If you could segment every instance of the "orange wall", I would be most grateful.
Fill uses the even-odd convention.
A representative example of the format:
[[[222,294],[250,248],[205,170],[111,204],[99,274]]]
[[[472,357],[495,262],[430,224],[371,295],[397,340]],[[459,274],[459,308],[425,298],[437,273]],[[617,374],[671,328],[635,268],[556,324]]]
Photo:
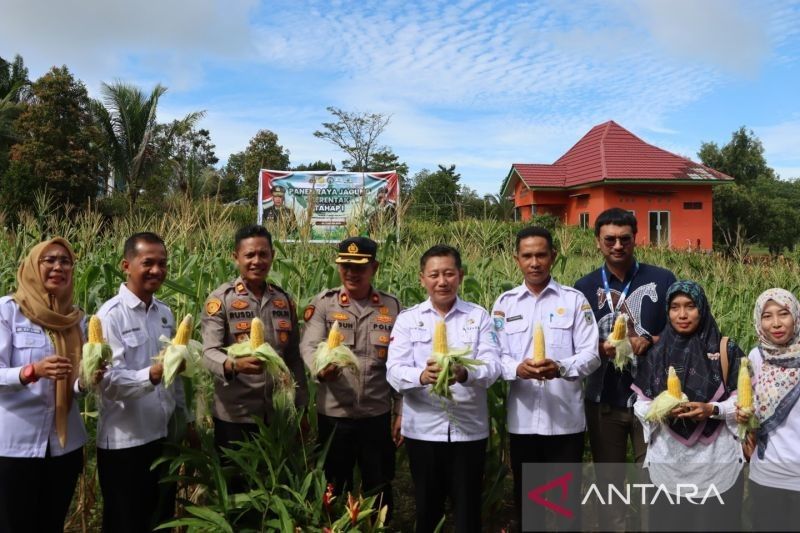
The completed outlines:
[[[580,213],[589,213],[589,227],[593,228],[597,216],[604,210],[611,207],[620,207],[634,212],[639,226],[637,244],[650,244],[649,220],[651,211],[666,211],[670,213],[670,246],[674,248],[696,248],[699,239],[701,249],[707,250],[712,248],[712,185],[640,184],[623,185],[611,184],[566,191],[529,191],[520,180],[515,191],[515,205],[519,207],[522,220],[529,220],[533,211],[530,206],[535,205],[537,212],[554,214],[570,225],[579,225]],[[684,209],[684,202],[702,202],[702,209],[696,210]],[[666,194],[625,194],[621,190],[642,193],[662,191]],[[576,196],[585,194],[589,196]]]
[[[592,228],[598,214],[607,208],[620,207],[634,212],[638,222],[637,244],[650,244],[650,230],[649,225],[650,211],[669,211],[670,239],[670,246],[674,248],[696,248],[699,239],[701,249],[712,249],[712,215],[713,211],[711,185],[673,185],[657,186],[648,185],[628,185],[623,187],[625,191],[642,192],[657,190],[672,193],[659,195],[622,194],[623,185],[608,185],[584,189],[576,192],[588,192],[590,196],[586,207],[579,207],[577,198],[570,198],[567,217],[568,223],[578,225],[580,212],[589,212],[589,223]],[[702,210],[688,210],[684,208],[684,202],[702,202]]]

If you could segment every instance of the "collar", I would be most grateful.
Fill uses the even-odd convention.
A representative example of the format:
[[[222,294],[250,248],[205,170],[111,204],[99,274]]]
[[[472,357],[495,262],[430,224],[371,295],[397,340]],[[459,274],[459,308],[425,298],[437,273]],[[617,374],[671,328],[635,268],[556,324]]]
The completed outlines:
[[[457,296],[456,300],[450,310],[445,316],[448,316],[454,312],[469,313],[471,309],[469,305],[459,297]],[[433,307],[430,297],[420,304],[420,312],[432,312],[438,315],[438,311],[435,309]]]
[[[620,280],[611,271],[607,266],[605,262],[601,268],[604,268],[608,273],[611,279],[616,279],[624,283],[629,280],[632,276],[637,264],[638,260],[634,256],[633,261],[630,267],[625,274],[624,279]],[[639,263],[639,267],[641,270],[641,263]]]
[[[119,294],[122,301],[125,305],[132,309],[134,309],[141,305],[144,309],[146,307],[145,303],[127,287],[125,283],[122,283],[120,287]],[[157,307],[161,304],[154,295],[150,307]]]
[[[347,292],[344,286],[340,286],[339,290],[338,301],[340,305],[345,307],[349,306],[352,299]],[[370,293],[368,297],[370,301],[370,305],[373,307],[379,307],[383,304],[379,293],[371,285],[370,289]]]
[[[518,300],[527,297],[531,297],[540,298],[544,296],[549,292],[553,292],[557,295],[560,294],[561,285],[555,281],[551,274],[548,284],[537,296],[529,289],[524,280],[521,285],[520,285],[513,290]]]
[[[249,290],[246,284],[241,276],[238,276],[234,282],[234,290],[236,294],[241,296],[248,295],[255,297]],[[272,285],[265,279],[265,295],[270,295],[274,293],[274,289]]]

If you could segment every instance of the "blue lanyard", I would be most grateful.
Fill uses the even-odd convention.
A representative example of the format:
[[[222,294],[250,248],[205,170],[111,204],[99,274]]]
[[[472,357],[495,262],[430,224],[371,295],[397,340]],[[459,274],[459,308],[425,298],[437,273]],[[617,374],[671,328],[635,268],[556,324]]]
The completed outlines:
[[[615,318],[616,313],[620,310],[626,298],[632,282],[637,274],[639,269],[639,264],[636,260],[633,273],[630,279],[624,287],[615,309],[614,307],[608,280],[608,276],[606,273],[606,267],[605,263],[601,268],[601,272],[604,286],[604,291],[607,303],[612,315],[612,319]]]

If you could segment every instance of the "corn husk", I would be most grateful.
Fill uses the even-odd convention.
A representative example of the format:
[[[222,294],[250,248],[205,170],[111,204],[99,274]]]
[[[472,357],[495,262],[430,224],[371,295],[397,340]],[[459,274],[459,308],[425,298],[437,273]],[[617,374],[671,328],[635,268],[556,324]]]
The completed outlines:
[[[251,346],[250,338],[226,348],[227,354],[234,358],[247,357],[254,357],[262,361],[265,373],[269,374],[273,379],[273,406],[276,410],[295,413],[295,398],[296,384],[283,358],[266,342],[255,348]]]
[[[472,348],[454,349],[447,344],[446,335],[446,330],[443,321],[438,324],[434,336],[434,350],[430,356],[441,368],[436,380],[430,389],[430,393],[452,401],[452,392],[450,386],[450,382],[455,376],[454,367],[459,364],[468,370],[473,369],[484,364],[483,362],[472,357],[473,352]]]
[[[181,365],[185,360],[186,364],[183,374],[188,377],[192,377],[201,361],[202,353],[202,343],[189,339],[193,321],[192,315],[187,314],[178,327],[175,336],[172,340],[162,335],[159,339],[164,347],[162,351],[156,359],[164,364],[163,381],[165,387],[171,386],[177,378]]]
[[[93,377],[95,373],[103,364],[111,361],[113,353],[111,347],[102,338],[98,339],[93,337],[89,340],[95,342],[87,342],[83,345],[80,369],[80,378],[85,387],[92,388],[95,386],[93,382]],[[90,322],[96,322],[96,324],[90,324],[90,327],[100,328],[99,319],[95,316],[90,317]]]
[[[749,369],[749,360],[744,356],[740,361],[739,375],[737,381],[737,393],[739,400],[737,404],[739,411],[745,414],[749,417],[745,424],[738,423],[738,435],[741,442],[743,442],[748,432],[756,429],[760,426],[757,419],[754,415],[752,382]]]
[[[688,397],[680,389],[680,382],[673,367],[669,367],[668,389],[662,392],[653,400],[649,409],[644,419],[651,422],[665,423],[673,409],[689,401]]]
[[[341,343],[341,337],[333,338],[341,335],[339,332],[339,323],[335,320],[327,339],[319,343],[314,353],[312,369],[315,375],[317,375],[330,364],[342,369],[347,368],[357,375],[359,374],[358,360],[349,347]]]
[[[633,359],[633,351],[627,331],[627,321],[628,317],[625,313],[619,316],[624,322],[621,338],[614,338],[614,335],[610,336],[607,340],[615,349],[615,356],[612,363],[618,371],[622,371]]]

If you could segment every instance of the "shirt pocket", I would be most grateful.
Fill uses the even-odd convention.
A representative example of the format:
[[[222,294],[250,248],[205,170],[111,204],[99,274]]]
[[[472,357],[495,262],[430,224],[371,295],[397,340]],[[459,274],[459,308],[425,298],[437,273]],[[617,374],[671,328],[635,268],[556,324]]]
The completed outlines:
[[[136,331],[130,331],[122,334],[122,340],[126,347],[133,348],[137,348],[143,346],[147,341],[147,335],[145,331],[140,330]]]
[[[546,344],[558,348],[572,350],[572,341],[573,317],[565,317],[557,317],[548,323],[548,331],[549,335],[546,335]]]
[[[513,356],[520,355],[524,357],[527,353],[532,334],[529,323],[523,320],[506,322],[503,330],[506,334],[510,351]]]
[[[414,356],[414,360],[417,365],[424,367],[432,352],[432,332],[422,327],[416,327],[409,330],[409,338],[412,345],[412,349]]]
[[[374,355],[371,359],[379,361],[381,364],[385,364],[389,342],[391,337],[389,331],[379,330],[371,331],[369,335],[371,348],[370,352]]]
[[[15,333],[13,339],[14,353],[12,359],[12,366],[23,366],[42,359],[49,355],[46,348],[47,344],[45,334],[26,333]]]

